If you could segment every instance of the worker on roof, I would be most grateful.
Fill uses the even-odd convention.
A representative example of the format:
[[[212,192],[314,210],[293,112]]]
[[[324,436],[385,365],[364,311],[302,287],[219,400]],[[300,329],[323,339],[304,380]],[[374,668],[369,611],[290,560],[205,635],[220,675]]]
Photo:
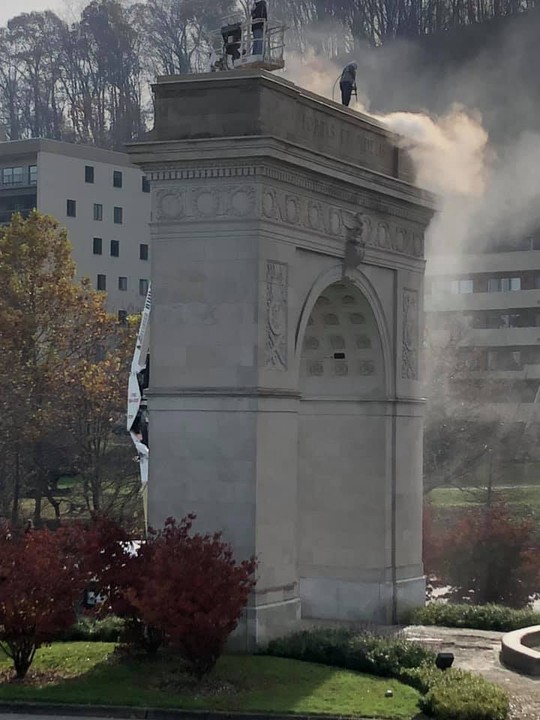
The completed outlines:
[[[268,19],[267,10],[267,4],[266,0],[255,0],[251,12],[253,43],[252,55],[263,55],[263,41],[265,25]]]
[[[357,63],[353,62],[346,65],[341,75],[340,82],[340,87],[342,99],[342,104],[348,108],[350,101],[353,90],[356,94],[356,79]]]

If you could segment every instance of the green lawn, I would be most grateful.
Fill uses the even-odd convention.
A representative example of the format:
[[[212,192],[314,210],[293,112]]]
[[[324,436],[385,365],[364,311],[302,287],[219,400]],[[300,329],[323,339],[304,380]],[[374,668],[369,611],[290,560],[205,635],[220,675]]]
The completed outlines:
[[[254,656],[226,656],[221,659],[213,673],[200,683],[182,673],[177,660],[163,657],[142,661],[120,661],[112,655],[115,645],[106,643],[59,643],[39,651],[30,672],[56,671],[63,676],[44,686],[7,682],[0,684],[0,700],[109,704],[248,712],[253,711],[282,713],[325,714],[404,719],[409,720],[417,714],[419,694],[413,689],[396,681],[372,677],[330,667],[274,657]],[[8,665],[7,659],[0,659],[0,671]],[[386,699],[385,690],[393,689],[394,696]]]
[[[485,502],[485,491],[478,490],[471,488],[462,489],[453,487],[441,487],[433,490],[429,493],[428,498],[433,505],[443,507],[470,507]],[[540,511],[540,485],[535,486],[527,486],[523,487],[517,486],[513,488],[495,488],[493,492],[495,497],[503,500],[510,505],[521,506],[528,506],[535,510]]]

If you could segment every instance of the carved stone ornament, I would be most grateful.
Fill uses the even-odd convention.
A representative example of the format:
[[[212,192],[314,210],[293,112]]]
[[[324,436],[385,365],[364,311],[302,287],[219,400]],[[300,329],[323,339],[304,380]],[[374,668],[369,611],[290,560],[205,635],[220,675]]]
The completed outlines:
[[[365,249],[367,240],[369,221],[366,216],[359,213],[343,213],[343,221],[345,228],[345,248],[343,266],[343,276],[344,278],[348,270],[356,269],[363,260],[365,256]]]
[[[346,244],[346,267],[356,267],[362,260],[366,247],[374,247],[422,258],[423,249],[421,234],[393,221],[379,222],[375,228],[375,221],[367,212],[353,212],[324,201],[267,186],[263,188],[261,199],[261,214],[263,219],[301,228],[329,237],[343,239]]]
[[[272,261],[267,261],[266,266],[266,317],[265,340],[265,367],[274,369],[287,370],[287,320],[288,306],[287,302],[288,288],[288,264]]]
[[[189,221],[203,221],[209,219],[234,219],[248,217],[253,215],[256,207],[256,194],[255,187],[251,185],[210,184],[196,187],[191,187],[184,184],[165,188],[159,188],[156,192],[156,221],[165,222],[182,220]]]
[[[272,179],[281,179],[297,187],[305,187],[308,194],[264,184],[260,186],[253,184],[259,167],[201,169],[152,172],[152,179],[157,181],[155,196],[155,221],[164,223],[177,221],[202,222],[211,219],[229,221],[255,217],[285,225],[309,230],[312,234],[339,239],[350,244],[347,263],[361,262],[363,248],[372,247],[416,257],[423,257],[423,238],[421,230],[413,216],[400,216],[388,208],[380,207],[374,215],[369,209],[369,201],[364,209],[362,198],[352,193],[336,188],[332,195],[353,206],[362,207],[362,212],[353,211],[331,201],[321,199],[312,193],[328,193],[330,188],[298,176],[285,173],[270,173],[269,169],[260,172]],[[386,213],[389,219],[377,220],[378,212]],[[168,183],[160,187],[159,182]]]
[[[418,379],[419,326],[419,314],[418,291],[413,289],[404,288],[402,302],[402,353],[401,374],[403,379],[414,380]]]

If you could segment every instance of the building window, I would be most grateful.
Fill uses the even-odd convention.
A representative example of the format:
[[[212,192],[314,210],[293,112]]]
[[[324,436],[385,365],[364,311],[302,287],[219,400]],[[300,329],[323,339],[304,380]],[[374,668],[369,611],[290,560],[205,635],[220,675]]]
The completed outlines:
[[[516,351],[507,349],[497,349],[493,350],[488,350],[488,370],[493,370],[514,371],[522,369],[522,360],[520,351]]]
[[[143,175],[142,180],[142,192],[147,193],[151,192],[150,191],[150,183],[147,177]]]
[[[101,291],[105,291],[106,289],[106,275],[102,274],[98,274],[97,277],[97,290]]]
[[[139,279],[139,294],[143,296],[146,296],[148,289],[149,283],[147,279]]]
[[[36,185],[37,183],[37,167],[36,165],[33,165],[29,166],[29,184],[32,185]]]
[[[123,222],[123,208],[121,207],[114,207],[113,215],[113,219],[115,224],[122,224]]]
[[[13,170],[13,184],[16,185],[22,185],[24,184],[23,179],[23,168],[21,167],[14,167]]]
[[[13,168],[3,168],[2,171],[2,184],[4,185],[8,185],[8,186],[13,184]]]
[[[127,277],[123,277],[121,275],[118,279],[118,289],[121,291],[127,291]]]
[[[120,171],[115,170],[114,172],[113,170],[113,187],[118,188],[122,188],[122,184],[123,180],[122,176],[122,172]]]
[[[504,277],[502,278],[489,278],[487,286],[488,292],[502,292],[517,291],[521,290],[521,277]]]
[[[473,281],[472,279],[467,279],[463,280],[455,280],[451,281],[450,289],[452,294],[466,294],[473,293],[474,290]]]
[[[66,213],[68,217],[76,217],[76,201],[69,198],[66,202]]]
[[[94,237],[93,240],[93,254],[96,255],[101,255],[102,253],[102,238],[98,237]]]
[[[111,257],[119,257],[119,241],[117,240],[111,240],[110,243],[110,253]]]
[[[142,243],[140,245],[140,260],[148,260],[149,254],[149,248],[148,244]]]
[[[92,166],[85,166],[85,182],[88,183],[94,183],[94,167]]]
[[[521,326],[521,317],[520,313],[504,313],[500,315],[501,319],[501,323],[500,327],[505,328],[515,328]]]
[[[94,203],[93,210],[93,217],[95,221],[102,221],[103,219],[103,206],[102,204]]]

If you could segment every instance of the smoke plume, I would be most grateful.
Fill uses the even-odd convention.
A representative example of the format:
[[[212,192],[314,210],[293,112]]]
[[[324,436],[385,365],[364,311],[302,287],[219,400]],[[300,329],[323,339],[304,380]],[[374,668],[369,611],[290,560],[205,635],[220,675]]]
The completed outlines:
[[[488,135],[482,124],[480,114],[458,106],[450,107],[447,113],[437,118],[418,112],[405,112],[375,113],[369,112],[369,100],[359,77],[358,98],[352,108],[370,116],[399,136],[401,144],[408,152],[413,160],[417,184],[435,193],[438,198],[438,212],[428,232],[427,245],[433,252],[448,249],[459,250],[468,239],[472,219],[479,208],[489,182],[488,159]],[[290,52],[287,62],[286,77],[307,90],[337,101],[339,97],[339,80],[341,68],[328,59],[310,52],[304,57]]]

